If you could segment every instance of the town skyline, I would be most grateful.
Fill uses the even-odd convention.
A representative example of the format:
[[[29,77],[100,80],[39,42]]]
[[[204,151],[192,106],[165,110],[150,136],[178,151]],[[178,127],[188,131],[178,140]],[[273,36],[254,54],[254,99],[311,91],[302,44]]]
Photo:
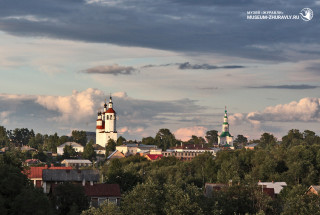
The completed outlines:
[[[319,64],[319,19],[320,1],[268,2],[250,1],[230,1],[226,2],[198,1],[133,1],[92,0],[80,1],[41,1],[33,0],[26,3],[11,1],[0,3],[0,75],[0,123],[8,129],[25,128],[33,129],[37,132],[52,134],[56,132],[60,135],[70,134],[72,130],[95,131],[97,113],[106,98],[113,96],[115,110],[118,116],[117,127],[120,136],[139,140],[143,137],[154,136],[159,129],[168,128],[180,139],[185,140],[192,135],[204,136],[206,131],[213,130],[221,131],[225,106],[227,106],[230,126],[230,133],[234,136],[241,134],[251,139],[259,138],[262,133],[269,132],[280,138],[291,129],[310,130],[320,133]],[[303,8],[311,8],[314,12],[312,20],[250,20],[246,18],[247,11],[266,10],[276,10],[288,14],[299,14]]]

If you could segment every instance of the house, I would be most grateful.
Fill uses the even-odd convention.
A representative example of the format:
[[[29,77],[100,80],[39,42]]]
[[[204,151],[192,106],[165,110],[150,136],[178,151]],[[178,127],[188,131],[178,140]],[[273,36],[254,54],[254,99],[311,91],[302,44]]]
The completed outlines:
[[[177,146],[169,149],[166,150],[168,151],[162,151],[162,155],[165,157],[173,156],[183,161],[189,161],[193,159],[196,156],[203,153],[208,152],[212,154],[212,155],[216,155],[216,153],[221,149],[219,148],[209,148],[205,147],[202,145],[197,145],[193,144],[183,145],[181,143],[181,146]]]
[[[87,184],[84,187],[85,193],[90,199],[90,205],[94,207],[96,207],[100,206],[103,202],[108,201],[106,202],[113,203],[119,205],[120,203],[121,197],[120,186],[117,184],[95,184],[91,185]]]
[[[254,144],[250,144],[243,147],[246,149],[254,150],[257,146],[259,144],[256,143],[252,143]]]
[[[126,156],[124,154],[117,150],[116,150],[110,154],[107,158],[107,160],[111,160],[117,158],[123,158]]]
[[[227,184],[213,183],[205,183],[204,195],[209,198],[212,197],[214,191],[219,191],[228,186]]]
[[[99,171],[97,170],[87,170],[67,169],[68,170],[60,169],[44,169],[42,173],[43,183],[43,187],[44,193],[49,193],[52,184],[68,183],[72,183],[77,184],[84,186],[87,184],[93,185],[99,181]]]
[[[77,152],[83,152],[84,148],[83,146],[75,142],[67,142],[57,147],[57,154],[59,155],[63,155],[64,153],[64,147],[67,145],[72,146],[73,149]]]
[[[319,195],[320,193],[320,186],[318,185],[311,185],[306,192],[306,194],[314,194]]]
[[[78,184],[79,188],[83,187],[85,194],[90,200],[90,206],[94,207],[98,207],[103,203],[106,201],[109,203],[113,203],[117,205],[119,205],[121,200],[121,196],[120,187],[118,184],[87,184],[83,186],[83,185]],[[54,196],[55,194],[56,187],[60,184],[52,184],[50,191]]]
[[[145,153],[151,151],[149,150],[157,149],[157,146],[155,145],[149,145],[141,144],[135,143],[137,144],[128,143],[120,146],[116,146],[116,150],[120,151],[122,153],[127,157],[127,156],[134,155],[138,153]]]
[[[281,190],[286,186],[287,186],[287,183],[285,182],[263,182],[259,181],[257,185],[262,187],[262,189],[267,188],[273,188],[274,190],[274,194],[276,195],[280,194]]]
[[[94,144],[93,146],[94,150],[95,151],[97,155],[105,155],[106,151],[105,147],[103,147],[98,144]]]
[[[23,152],[33,152],[37,151],[37,150],[29,146],[23,146],[19,149]]]
[[[42,162],[38,159],[28,159],[24,161],[24,165],[28,166],[33,165],[35,165],[40,163]]]
[[[56,167],[54,166],[48,167],[48,165],[46,165],[42,167],[28,167],[30,168],[24,171],[24,172],[27,176],[33,183],[35,187],[40,188],[41,188],[43,183],[42,174],[44,169],[69,169],[69,170],[73,168],[71,167]]]
[[[87,167],[92,166],[92,162],[90,160],[84,159],[66,159],[61,162],[61,164],[62,164],[67,167],[76,167],[74,168],[83,167]]]
[[[158,155],[160,154],[148,154],[143,157],[146,157],[148,160],[153,161],[159,160],[164,156],[162,154]]]

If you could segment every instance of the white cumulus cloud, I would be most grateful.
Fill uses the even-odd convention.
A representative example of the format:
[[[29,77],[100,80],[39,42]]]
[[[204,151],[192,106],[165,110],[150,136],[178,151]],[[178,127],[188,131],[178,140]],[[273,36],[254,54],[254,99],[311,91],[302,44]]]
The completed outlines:
[[[320,98],[303,98],[297,102],[298,101],[293,101],[287,104],[281,104],[274,106],[270,106],[266,108],[260,112],[252,112],[247,115],[247,119],[254,122],[257,121],[263,122],[264,121],[288,122],[301,121],[307,122],[308,121],[320,121]]]
[[[82,120],[91,116],[97,112],[96,108],[101,101],[104,95],[102,91],[95,89],[89,88],[86,90],[81,92],[75,91],[72,92],[72,95],[68,96],[38,96],[36,102],[44,107],[49,110],[57,111],[61,114],[59,117],[55,117],[52,119],[59,121],[64,121],[73,120],[78,121]]]

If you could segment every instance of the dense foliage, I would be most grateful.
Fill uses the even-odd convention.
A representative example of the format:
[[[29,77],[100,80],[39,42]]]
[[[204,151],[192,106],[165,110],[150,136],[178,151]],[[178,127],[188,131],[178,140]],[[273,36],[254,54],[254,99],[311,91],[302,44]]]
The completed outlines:
[[[320,137],[313,132],[308,130],[301,132],[295,129],[291,130],[279,141],[271,133],[263,133],[260,139],[248,141],[243,135],[238,135],[235,142],[240,146],[257,142],[257,148],[253,150],[246,149],[226,150],[219,151],[216,156],[206,153],[196,157],[191,161],[182,162],[174,157],[165,157],[160,160],[152,162],[138,155],[105,162],[99,167],[105,183],[116,183],[120,185],[123,196],[120,207],[106,203],[100,209],[91,208],[87,209],[88,205],[82,191],[71,186],[63,187],[60,191],[58,199],[54,199],[50,202],[47,197],[35,189],[21,172],[22,168],[21,163],[28,156],[36,157],[41,156],[42,150],[47,150],[72,138],[64,136],[34,134],[34,132],[23,130],[22,135],[17,131],[6,131],[4,127],[0,127],[0,142],[3,146],[7,146],[11,149],[0,156],[0,204],[1,214],[29,214],[32,207],[37,209],[37,214],[43,214],[44,208],[48,208],[46,214],[54,213],[59,214],[81,214],[85,215],[94,214],[214,214],[318,214],[320,209],[320,197],[316,195],[307,195],[306,191],[309,186],[319,184],[320,174]],[[180,143],[168,129],[160,129],[156,136],[144,138],[142,143],[156,145],[164,150]],[[265,181],[282,181],[287,182],[287,186],[275,200],[263,193],[257,185],[258,180]],[[16,149],[9,144],[13,139],[24,143],[28,137],[28,144],[38,149],[37,155],[29,155]],[[185,144],[203,144],[207,146],[216,144],[216,131],[208,131],[206,139],[194,136]],[[219,183],[226,184],[225,188],[214,192],[210,198],[204,196],[204,183]],[[92,142],[86,146],[83,156],[93,159]],[[109,151],[114,150],[115,146],[123,143],[124,139],[110,143]],[[24,199],[33,199],[27,205]],[[19,136],[11,139],[15,133]],[[66,153],[73,154],[66,149]],[[36,202],[41,202],[37,206]]]

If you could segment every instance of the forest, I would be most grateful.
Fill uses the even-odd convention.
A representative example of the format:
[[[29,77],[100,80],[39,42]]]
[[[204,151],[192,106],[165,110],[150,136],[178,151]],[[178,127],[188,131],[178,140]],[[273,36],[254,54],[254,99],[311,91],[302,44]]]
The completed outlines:
[[[308,130],[301,132],[296,129],[292,129],[278,141],[271,133],[263,133],[260,139],[248,141],[258,143],[256,150],[248,150],[240,147],[249,143],[237,141],[239,149],[219,151],[216,156],[206,153],[196,157],[191,161],[181,161],[173,157],[165,157],[160,160],[152,162],[138,155],[104,162],[92,168],[99,169],[103,179],[102,183],[116,183],[120,185],[122,193],[122,200],[120,206],[105,204],[99,208],[90,208],[83,195],[80,188],[69,185],[65,185],[74,195],[68,195],[62,192],[59,198],[61,206],[57,208],[57,199],[45,195],[31,185],[21,171],[24,168],[21,163],[23,155],[17,150],[12,150],[0,155],[0,210],[7,214],[38,214],[80,214],[84,215],[97,214],[320,214],[320,197],[316,195],[307,195],[306,191],[310,185],[318,185],[320,177],[320,137],[313,132]],[[173,134],[167,129],[160,129],[154,138],[149,136],[147,142],[155,144],[162,148],[168,148],[177,144]],[[267,182],[285,182],[288,184],[276,198],[272,198],[261,191],[257,184],[259,180]],[[220,183],[228,185],[223,189],[217,191],[209,198],[204,196],[204,189],[205,183]],[[204,142],[210,146],[209,138],[192,137],[186,144],[198,144]],[[1,133],[0,144],[5,144],[4,132]],[[240,135],[239,139],[244,139]]]

